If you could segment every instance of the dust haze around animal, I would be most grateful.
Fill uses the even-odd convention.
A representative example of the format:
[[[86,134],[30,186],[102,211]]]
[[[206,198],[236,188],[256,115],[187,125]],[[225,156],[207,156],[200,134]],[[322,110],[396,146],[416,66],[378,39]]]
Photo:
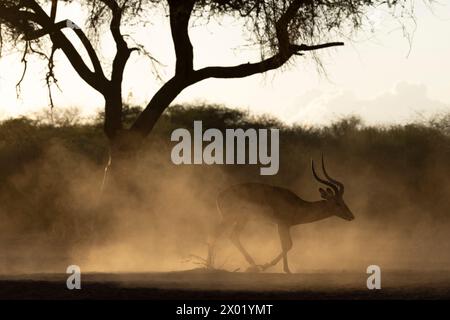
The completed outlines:
[[[345,202],[357,219],[348,223],[336,217],[297,226],[290,233],[294,246],[289,252],[289,266],[292,272],[312,270],[364,270],[369,264],[377,264],[386,269],[448,270],[450,265],[449,212],[450,189],[448,179],[450,169],[448,123],[445,118],[437,122],[385,128],[367,127],[354,119],[346,119],[329,127],[317,128],[287,127],[273,119],[255,118],[241,112],[212,107],[182,108],[175,107],[159,122],[154,136],[148,141],[139,161],[126,168],[134,187],[112,189],[99,200],[99,191],[107,152],[99,125],[71,124],[55,127],[25,119],[7,121],[0,124],[0,134],[5,137],[1,157],[0,214],[2,218],[0,241],[1,251],[0,273],[62,272],[70,264],[76,264],[86,271],[162,271],[191,269],[198,266],[195,256],[206,259],[208,237],[221,218],[216,206],[216,196],[227,187],[252,181],[291,190],[306,201],[323,201],[317,187],[324,186],[311,177],[310,158],[319,159],[322,152],[326,155],[326,170],[345,184]],[[170,161],[170,132],[176,127],[192,127],[193,120],[202,120],[205,125],[223,130],[232,123],[239,127],[280,127],[280,172],[275,177],[261,177],[256,166],[175,166]],[[240,238],[257,265],[261,265],[280,253],[279,235],[273,224],[253,220],[248,222]],[[245,270],[248,264],[237,249],[225,237],[217,243],[215,265],[226,270]],[[283,272],[280,264],[267,271]],[[102,200],[114,205],[113,209],[102,205]]]

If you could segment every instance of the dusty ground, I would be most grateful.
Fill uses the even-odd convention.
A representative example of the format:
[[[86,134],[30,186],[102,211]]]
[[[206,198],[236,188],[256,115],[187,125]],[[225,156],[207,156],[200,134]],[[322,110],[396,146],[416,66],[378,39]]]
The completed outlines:
[[[247,273],[215,272],[202,272],[194,270],[190,271],[159,273],[109,274],[96,273],[82,274],[82,289],[70,291],[66,287],[67,274],[47,274],[0,276],[0,299],[180,299],[184,300],[201,299],[302,299],[306,300],[317,299],[450,299],[450,272],[382,272],[382,290],[367,290],[366,285],[366,273],[336,272],[305,273],[288,275],[272,273],[251,274]]]

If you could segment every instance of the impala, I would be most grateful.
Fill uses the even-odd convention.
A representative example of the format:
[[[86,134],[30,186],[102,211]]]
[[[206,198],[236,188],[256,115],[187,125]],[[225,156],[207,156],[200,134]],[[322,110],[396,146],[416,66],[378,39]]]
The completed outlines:
[[[354,216],[343,199],[344,185],[340,182],[330,177],[325,168],[324,160],[322,155],[322,170],[326,180],[317,175],[313,161],[311,161],[312,174],[316,180],[327,187],[319,189],[322,200],[312,202],[304,200],[288,189],[260,183],[247,183],[235,185],[221,192],[217,198],[217,206],[222,215],[222,221],[217,226],[210,241],[207,261],[209,266],[212,267],[212,258],[216,242],[222,233],[231,227],[230,239],[251,266],[246,271],[263,271],[270,267],[274,266],[283,258],[283,269],[286,273],[290,273],[287,256],[288,251],[292,248],[293,244],[290,233],[290,228],[296,225],[309,223],[336,216],[349,221],[353,220]],[[253,259],[242,245],[240,241],[240,236],[248,221],[253,219],[265,220],[277,224],[282,252],[271,261],[263,265],[257,265]]]

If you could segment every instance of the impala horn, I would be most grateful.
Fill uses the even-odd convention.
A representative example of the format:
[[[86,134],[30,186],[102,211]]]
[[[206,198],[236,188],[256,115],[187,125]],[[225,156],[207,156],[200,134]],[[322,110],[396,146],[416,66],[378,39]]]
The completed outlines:
[[[344,185],[340,182],[330,177],[327,172],[325,168],[324,159],[323,153],[321,158],[322,164],[322,170],[326,178],[331,182],[337,186],[339,194],[340,195],[342,196],[344,192]]]
[[[340,192],[337,186],[333,183],[329,181],[323,179],[318,176],[315,170],[314,162],[311,158],[311,166],[313,175],[315,179],[323,184],[328,186],[334,190],[335,195],[339,195],[340,193]],[[323,161],[323,158],[322,159]],[[325,174],[325,171],[324,172]]]

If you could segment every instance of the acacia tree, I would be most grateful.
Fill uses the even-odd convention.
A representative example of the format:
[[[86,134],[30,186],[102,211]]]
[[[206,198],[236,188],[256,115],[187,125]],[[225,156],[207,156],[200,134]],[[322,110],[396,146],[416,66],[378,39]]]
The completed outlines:
[[[27,54],[39,54],[48,60],[47,82],[49,87],[56,78],[53,70],[55,52],[62,52],[81,78],[104,97],[104,131],[110,142],[110,148],[113,161],[134,153],[149,134],[163,112],[184,88],[210,78],[241,78],[279,68],[288,62],[294,56],[310,51],[343,45],[342,41],[336,43],[333,38],[359,29],[362,25],[368,10],[381,6],[392,9],[405,8],[408,0],[146,0],[1,0],[0,7],[1,42],[23,43],[24,62]],[[122,85],[125,68],[132,53],[145,47],[141,44],[131,45],[122,30],[126,26],[152,21],[152,12],[159,7],[166,10],[170,22],[171,34],[166,36],[172,37],[176,59],[174,75],[154,95],[129,129],[124,127],[122,121],[123,104]],[[241,20],[261,50],[261,60],[233,66],[211,66],[198,69],[193,68],[194,52],[189,36],[190,20],[195,17],[207,24],[211,18],[227,15]],[[116,45],[116,52],[112,61],[102,61],[96,45],[98,38],[96,32],[101,25],[107,25]],[[88,9],[89,17],[82,27],[67,19],[57,20],[58,6],[67,5],[76,1]],[[80,54],[79,49],[62,30],[71,28],[80,41],[87,55]],[[110,71],[107,75],[105,65]],[[48,52],[42,49],[48,47]]]

